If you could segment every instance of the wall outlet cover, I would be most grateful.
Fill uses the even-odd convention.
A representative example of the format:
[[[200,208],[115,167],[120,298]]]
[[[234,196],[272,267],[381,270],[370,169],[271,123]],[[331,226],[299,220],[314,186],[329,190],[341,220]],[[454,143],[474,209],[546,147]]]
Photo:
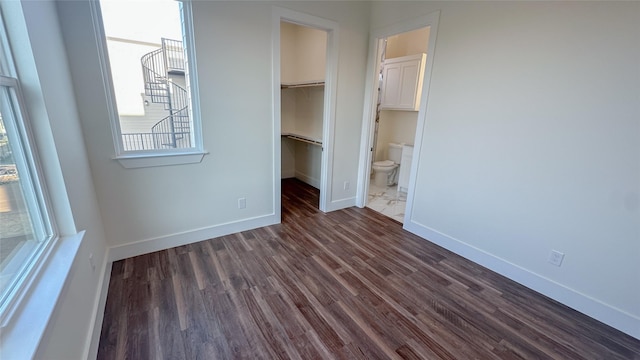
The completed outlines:
[[[562,264],[565,254],[555,250],[552,250],[549,255],[548,260],[548,262],[554,265],[559,267]]]

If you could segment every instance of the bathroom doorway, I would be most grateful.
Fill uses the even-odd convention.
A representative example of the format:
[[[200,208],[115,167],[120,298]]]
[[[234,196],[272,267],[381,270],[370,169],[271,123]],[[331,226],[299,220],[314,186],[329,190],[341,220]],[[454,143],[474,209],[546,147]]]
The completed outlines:
[[[377,56],[379,60],[377,104],[374,119],[371,165],[368,188],[366,206],[400,222],[404,222],[408,187],[421,95],[428,48],[430,28],[429,26],[389,36],[381,40]]]

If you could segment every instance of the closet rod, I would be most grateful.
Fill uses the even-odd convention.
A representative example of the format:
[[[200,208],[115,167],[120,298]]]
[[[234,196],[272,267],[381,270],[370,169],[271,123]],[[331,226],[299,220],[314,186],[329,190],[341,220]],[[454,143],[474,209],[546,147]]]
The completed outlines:
[[[281,89],[290,88],[298,88],[307,87],[322,86],[326,83],[322,82],[312,82],[310,83],[305,83],[285,84],[281,84]]]
[[[303,137],[289,134],[285,136],[290,139],[307,143],[315,145],[322,146],[322,142],[317,140],[310,139]]]

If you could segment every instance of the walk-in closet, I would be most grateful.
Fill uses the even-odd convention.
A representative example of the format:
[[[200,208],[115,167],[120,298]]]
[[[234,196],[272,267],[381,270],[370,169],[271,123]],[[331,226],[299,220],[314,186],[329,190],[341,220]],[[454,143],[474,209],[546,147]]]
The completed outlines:
[[[319,189],[320,187],[323,138],[323,114],[325,90],[324,81],[326,66],[327,33],[325,31],[282,21],[281,26],[281,39],[280,43],[281,59],[281,173],[282,179],[295,178]]]

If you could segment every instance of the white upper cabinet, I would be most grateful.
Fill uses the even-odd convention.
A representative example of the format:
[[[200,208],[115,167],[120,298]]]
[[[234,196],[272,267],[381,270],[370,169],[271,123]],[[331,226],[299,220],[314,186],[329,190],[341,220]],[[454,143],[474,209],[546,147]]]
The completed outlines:
[[[408,56],[386,59],[383,68],[383,79],[381,93],[381,109],[392,110],[419,111],[426,58],[426,54],[417,54]]]

